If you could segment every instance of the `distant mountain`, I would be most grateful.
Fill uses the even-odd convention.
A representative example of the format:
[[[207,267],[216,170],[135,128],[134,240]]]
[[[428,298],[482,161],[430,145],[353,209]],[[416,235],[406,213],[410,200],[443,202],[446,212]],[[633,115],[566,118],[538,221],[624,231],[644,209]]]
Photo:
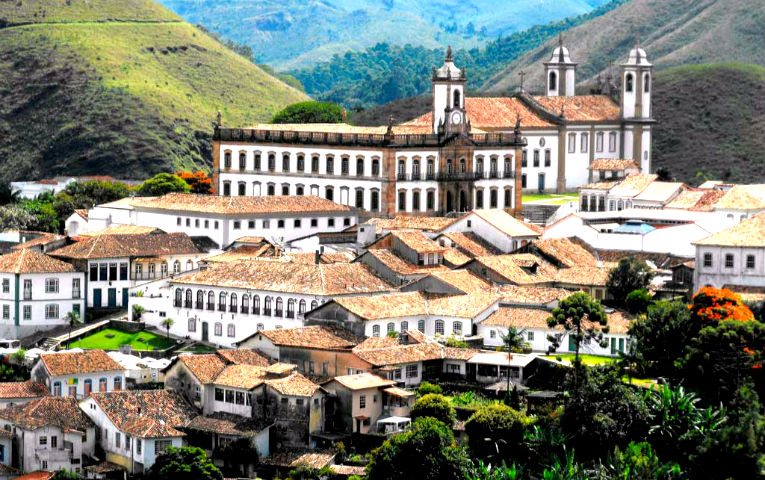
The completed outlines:
[[[194,0],[160,0],[163,4],[193,23],[199,23],[233,41],[253,47],[258,63],[267,63],[281,70],[301,68],[346,52],[361,50],[379,43],[443,48],[448,42],[458,47],[473,47],[492,39],[540,24],[588,12],[609,0],[520,0],[506,1],[484,0]]]
[[[0,177],[4,180],[58,175],[105,174],[129,178],[143,178],[154,173],[182,168],[197,168],[211,165],[211,125],[219,109],[227,124],[244,125],[266,120],[283,107],[308,97],[279,81],[163,7],[149,0],[25,0],[21,1],[0,1]]]
[[[736,64],[702,64],[665,69],[655,75],[652,103],[653,113],[658,122],[654,130],[653,143],[653,171],[663,167],[677,180],[697,185],[707,178],[746,183],[764,182],[765,176],[765,69],[759,66]],[[383,125],[391,115],[400,123],[428,112],[431,107],[431,96],[422,96],[396,101],[352,114],[351,120],[358,125]]]
[[[659,69],[694,63],[740,62],[750,64],[765,65],[765,2],[757,0],[633,0],[609,12],[571,29],[564,34],[565,44],[570,49],[573,61],[579,62],[577,80],[583,83],[606,69],[610,61],[616,65],[626,60],[630,48],[638,38],[650,60]],[[543,62],[549,58],[557,40],[552,39],[543,45],[530,51],[485,82],[482,89],[493,92],[512,92],[518,86],[520,70],[528,72],[526,87],[542,91],[543,82]]]
[[[435,49],[407,44],[403,46],[381,43],[358,52],[347,52],[342,55],[334,55],[330,61],[320,63],[308,68],[290,72],[300,80],[310,94],[319,99],[339,103],[351,108],[366,107],[424,93],[430,91],[430,71],[435,66],[440,66],[443,61],[445,50],[443,45]],[[505,68],[508,63],[560,33],[603,14],[622,4],[628,0],[613,0],[588,13],[533,27],[488,42],[480,48],[460,49],[455,52],[455,60],[460,67],[468,70],[468,89],[476,89],[498,72]]]

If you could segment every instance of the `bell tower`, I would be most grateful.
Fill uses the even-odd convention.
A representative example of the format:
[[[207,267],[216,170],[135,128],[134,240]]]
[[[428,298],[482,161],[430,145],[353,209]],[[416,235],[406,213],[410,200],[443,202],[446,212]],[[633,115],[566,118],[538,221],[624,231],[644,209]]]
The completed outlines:
[[[645,50],[636,42],[635,46],[630,52],[628,60],[620,65],[621,75],[621,114],[624,125],[623,158],[631,158],[641,167],[641,171],[650,172],[651,148],[651,124],[653,123],[651,107],[651,100],[653,65],[648,61]]]
[[[569,51],[563,44],[562,33],[558,39],[558,45],[554,50],[551,59],[545,63],[546,93],[547,96],[575,96],[575,84],[576,80],[575,75],[577,63],[572,61],[570,57]]]
[[[465,90],[466,80],[465,71],[457,68],[454,63],[451,46],[448,46],[443,66],[438,69],[434,68],[432,76],[433,108],[432,114],[433,120],[433,133],[449,135],[456,133],[468,134],[470,128],[465,107]]]

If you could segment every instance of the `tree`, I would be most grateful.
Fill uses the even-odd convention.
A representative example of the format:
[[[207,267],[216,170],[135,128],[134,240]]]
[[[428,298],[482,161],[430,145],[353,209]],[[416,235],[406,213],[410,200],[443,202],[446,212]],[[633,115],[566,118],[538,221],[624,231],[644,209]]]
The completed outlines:
[[[173,319],[168,317],[164,319],[161,323],[161,324],[166,330],[166,335],[169,340],[169,332],[171,328],[174,324],[174,320]]]
[[[651,304],[653,299],[649,292],[645,289],[631,291],[626,297],[625,302],[625,307],[628,312],[634,314],[638,314],[645,313]]]
[[[306,101],[308,102],[301,102],[290,105],[274,115],[271,123],[278,124],[305,123],[342,123],[344,114],[341,106],[335,104],[324,102]]]
[[[56,194],[53,200],[53,207],[57,215],[60,222],[64,222],[76,209],[89,209],[96,205],[115,201],[129,196],[131,192],[130,187],[124,183],[120,182],[112,182],[104,180],[89,180],[91,181],[75,182],[69,183],[62,191]]]
[[[0,182],[0,205],[4,205],[16,203],[20,198],[20,194],[19,190],[13,187],[10,182]]]
[[[389,480],[411,478],[422,480],[460,480],[465,478],[470,470],[472,463],[464,448],[456,446],[451,428],[434,418],[415,418],[410,430],[393,436],[385,441],[380,447],[372,451],[367,476],[367,480]]]
[[[0,231],[11,230],[29,230],[37,221],[36,217],[24,209],[16,205],[8,205],[0,207]]]
[[[609,293],[617,304],[623,305],[628,294],[636,290],[645,289],[649,286],[654,275],[650,268],[645,262],[634,257],[630,257],[621,259],[616,267],[612,269],[609,273],[606,285]]]
[[[18,205],[32,215],[35,220],[27,227],[33,230],[55,233],[59,232],[60,222],[57,214],[53,206],[54,198],[50,192],[45,192],[32,199],[27,199],[20,201]]]
[[[599,301],[594,299],[584,292],[577,292],[562,300],[559,304],[551,313],[551,317],[546,320],[550,328],[562,327],[567,334],[573,339],[575,347],[575,367],[579,365],[579,353],[582,344],[588,344],[593,341],[597,341],[601,346],[605,347],[605,342],[602,335],[608,332],[606,313]],[[562,333],[548,336],[551,343],[550,351],[556,351],[563,337]]]
[[[81,480],[84,478],[79,474],[72,470],[63,469],[57,471],[53,476],[51,480]]]
[[[663,463],[649,442],[630,442],[623,450],[616,446],[609,455],[605,464],[601,463],[596,470],[592,480],[610,480],[614,479],[625,480],[674,480],[685,478],[680,467],[674,463]]]
[[[525,330],[520,330],[512,326],[509,326],[507,334],[501,336],[506,350],[509,352],[520,352],[529,345],[528,344],[524,337]]]
[[[465,431],[468,437],[469,445],[473,455],[485,458],[490,458],[497,454],[498,459],[504,458],[516,451],[523,443],[527,428],[533,423],[532,419],[520,412],[502,404],[495,403],[481,408],[471,415],[465,424]]]
[[[77,325],[81,323],[81,319],[79,314],[75,311],[71,311],[66,314],[65,319],[68,326],[68,330],[67,349],[69,349],[72,329]]]
[[[416,401],[411,409],[410,414],[412,419],[424,417],[432,417],[444,423],[449,426],[453,425],[456,418],[456,412],[448,400],[444,396],[437,394],[427,394]]]
[[[190,186],[190,193],[199,194],[211,194],[213,190],[212,187],[212,181],[204,171],[198,171],[195,173],[184,171],[179,171],[176,175],[185,181]]]
[[[677,302],[659,301],[649,307],[645,316],[641,316],[628,328],[628,334],[632,341],[628,357],[637,367],[639,373],[677,378],[679,374],[674,363],[685,355],[685,350],[691,340],[701,328],[692,321],[690,311],[685,303]]]
[[[719,289],[711,287],[702,287],[693,297],[689,309],[695,322],[701,325],[715,325],[721,321],[727,320],[750,321],[754,321],[754,315],[747,305],[743,303],[740,296],[728,289]]]
[[[191,187],[182,179],[176,175],[167,173],[160,173],[142,183],[136,190],[139,195],[144,196],[161,196],[170,193],[186,193],[190,191]]]
[[[164,480],[176,478],[182,478],[192,480],[222,480],[223,476],[221,472],[207,456],[202,448],[192,447],[182,447],[180,448],[168,447],[166,451],[155,458],[155,462],[148,472],[146,476],[148,480]]]
[[[141,320],[142,316],[146,309],[142,306],[137,304],[134,304],[132,308],[132,317],[133,321],[138,322]]]

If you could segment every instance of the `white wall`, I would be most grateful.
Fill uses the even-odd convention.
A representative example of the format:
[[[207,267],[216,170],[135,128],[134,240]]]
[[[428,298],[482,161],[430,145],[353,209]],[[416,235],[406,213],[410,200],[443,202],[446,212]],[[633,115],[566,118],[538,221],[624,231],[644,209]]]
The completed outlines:
[[[694,274],[694,291],[704,286],[710,285],[716,288],[721,288],[726,285],[738,285],[756,287],[762,287],[765,283],[765,248],[722,247],[701,245],[696,247],[696,266]],[[755,267],[751,269],[746,268],[746,260],[748,256],[754,256]],[[726,255],[733,255],[733,268],[725,267]],[[705,266],[704,259],[706,254],[710,254],[712,258],[712,266]]]

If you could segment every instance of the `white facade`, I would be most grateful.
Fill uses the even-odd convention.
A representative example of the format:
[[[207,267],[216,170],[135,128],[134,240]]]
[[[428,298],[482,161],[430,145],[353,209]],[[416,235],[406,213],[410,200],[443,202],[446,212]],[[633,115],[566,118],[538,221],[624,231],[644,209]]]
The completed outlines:
[[[12,431],[16,438],[13,445],[20,450],[15,455],[19,461],[22,472],[69,470],[84,475],[82,459],[83,455],[93,456],[95,452],[95,428],[88,428],[86,433],[73,430],[65,431],[58,427],[46,426],[32,430],[18,427],[8,420],[0,419],[0,423],[6,429]],[[11,453],[9,449],[6,453],[10,459]]]
[[[761,288],[765,286],[765,248],[725,246],[697,245],[696,250],[694,278],[694,290],[707,286],[722,288],[728,285],[734,286],[755,287]]]
[[[603,356],[617,356],[622,352],[626,352],[629,344],[629,337],[625,334],[612,333],[604,336],[607,342],[607,347],[602,347],[596,342],[583,343],[580,347],[580,354],[587,354]],[[561,334],[561,330],[529,328],[523,328],[522,332],[525,340],[534,352],[546,353],[551,345],[547,335]],[[501,326],[493,326],[478,324],[478,335],[484,338],[484,346],[494,348],[503,347],[504,343],[502,337],[508,333],[509,328]],[[559,346],[553,353],[574,353],[574,349],[571,343],[571,335],[563,334],[561,338]]]
[[[82,398],[87,396],[91,392],[105,392],[125,390],[125,378],[124,371],[120,370],[51,376],[47,371],[40,360],[31,371],[31,379],[42,382],[49,390],[50,395],[54,396],[65,397],[73,396],[77,398]]]

